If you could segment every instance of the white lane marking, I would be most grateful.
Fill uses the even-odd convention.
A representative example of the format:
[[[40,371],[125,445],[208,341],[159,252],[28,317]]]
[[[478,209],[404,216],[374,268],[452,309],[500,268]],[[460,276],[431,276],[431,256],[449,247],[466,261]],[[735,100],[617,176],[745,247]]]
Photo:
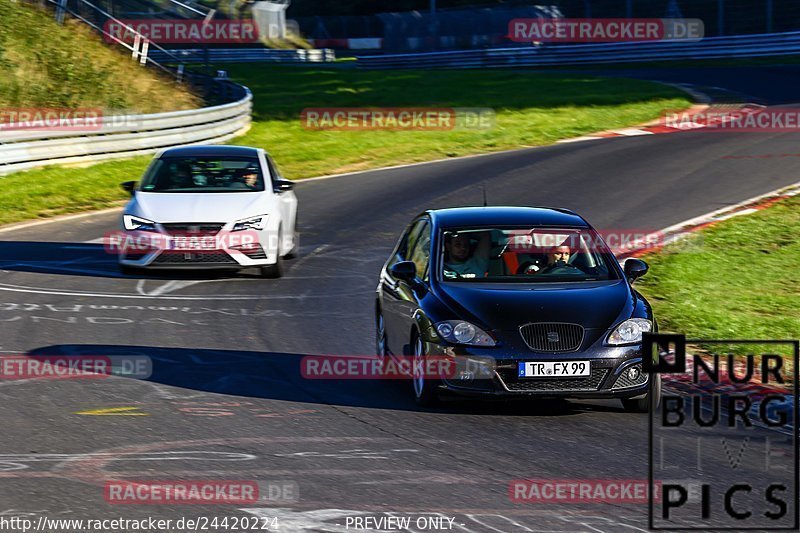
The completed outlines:
[[[121,205],[118,207],[110,208],[106,209],[71,215],[60,216],[47,219],[24,223],[10,225],[5,227],[0,227],[0,233],[10,232],[53,223],[69,221],[74,220],[107,214],[121,210],[123,206]]]
[[[78,291],[54,290],[6,284],[0,284],[0,291],[39,294],[101,298],[134,299],[158,299],[192,301],[228,301],[245,300],[249,301],[264,300],[303,300],[313,298],[340,298],[348,295],[342,294],[313,295],[309,290],[302,294],[296,295],[255,296],[231,295],[212,296],[208,295],[192,296],[152,296],[121,293],[98,293]]]

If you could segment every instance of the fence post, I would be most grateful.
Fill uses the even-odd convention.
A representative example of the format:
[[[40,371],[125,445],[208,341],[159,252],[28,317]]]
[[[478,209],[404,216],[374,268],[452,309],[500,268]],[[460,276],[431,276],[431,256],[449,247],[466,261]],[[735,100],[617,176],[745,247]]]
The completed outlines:
[[[67,4],[67,0],[59,0],[57,5],[56,14],[56,22],[61,25],[64,21]]]
[[[140,64],[142,65],[146,65],[147,59],[147,55],[149,47],[149,40],[145,38],[143,41],[141,49],[140,58]]]
[[[766,33],[773,33],[773,0],[766,0]]]
[[[139,33],[135,33],[134,40],[132,50],[132,60],[136,61],[137,60],[141,37]]]

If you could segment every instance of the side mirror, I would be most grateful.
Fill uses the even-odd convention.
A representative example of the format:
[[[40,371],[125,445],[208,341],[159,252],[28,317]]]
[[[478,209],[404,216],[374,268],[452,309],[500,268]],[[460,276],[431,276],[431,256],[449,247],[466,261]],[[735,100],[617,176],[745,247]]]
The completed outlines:
[[[401,261],[389,267],[389,271],[392,276],[397,279],[412,283],[416,280],[416,266],[414,262],[410,261]]]
[[[626,277],[632,282],[648,273],[649,267],[646,262],[638,259],[631,258],[626,260],[624,264],[624,272]]]
[[[293,181],[282,179],[275,181],[274,187],[274,191],[279,193],[293,190],[295,185]]]
[[[137,183],[136,181],[128,181],[121,183],[121,185],[122,189],[126,191],[133,197],[134,193]]]

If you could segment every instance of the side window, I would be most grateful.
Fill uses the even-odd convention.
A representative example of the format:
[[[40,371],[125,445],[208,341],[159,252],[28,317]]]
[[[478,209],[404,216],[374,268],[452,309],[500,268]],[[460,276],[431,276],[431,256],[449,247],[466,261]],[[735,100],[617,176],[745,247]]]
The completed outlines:
[[[390,263],[390,266],[401,261],[410,260],[409,252],[410,252],[418,239],[419,239],[420,231],[425,227],[426,223],[424,220],[420,220],[409,226],[401,239],[396,252]]]
[[[425,221],[421,221],[421,229],[415,242],[410,249],[408,260],[415,263],[418,277],[424,280],[428,279],[428,269],[430,254],[430,246],[431,242],[430,235],[430,229],[428,225]]]

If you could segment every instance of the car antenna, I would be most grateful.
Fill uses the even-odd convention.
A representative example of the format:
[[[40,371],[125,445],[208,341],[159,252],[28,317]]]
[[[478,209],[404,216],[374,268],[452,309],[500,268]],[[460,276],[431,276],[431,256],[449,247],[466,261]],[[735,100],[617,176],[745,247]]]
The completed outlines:
[[[481,185],[483,197],[483,207],[487,207],[488,205],[487,197],[486,193],[486,189],[485,185]]]

